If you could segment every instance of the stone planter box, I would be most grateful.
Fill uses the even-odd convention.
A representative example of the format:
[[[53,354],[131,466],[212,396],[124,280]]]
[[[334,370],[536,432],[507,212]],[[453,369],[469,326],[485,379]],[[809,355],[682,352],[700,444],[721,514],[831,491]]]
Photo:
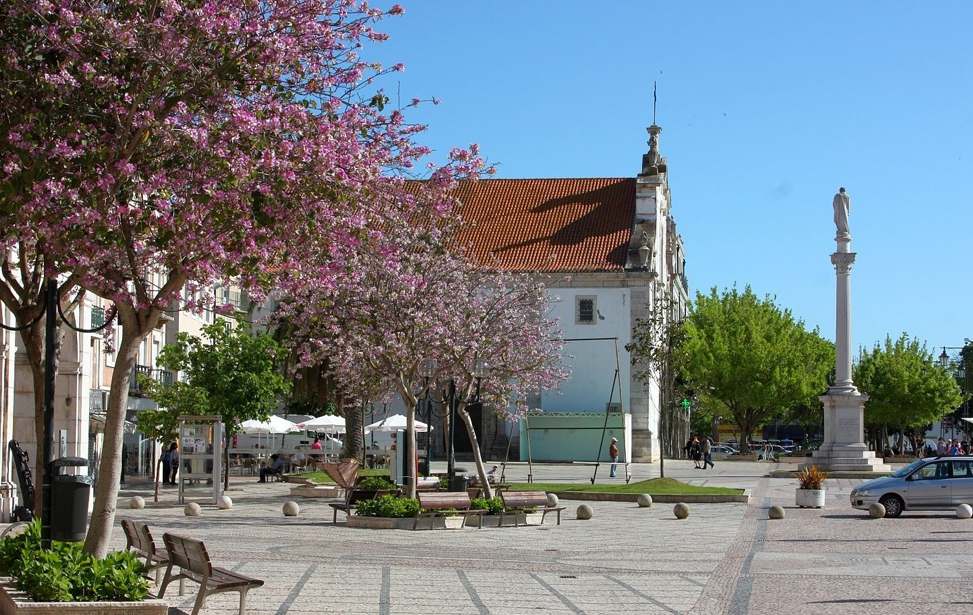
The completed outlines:
[[[332,499],[339,498],[344,498],[345,494],[344,489],[335,485],[304,485],[291,488],[290,492],[293,497],[326,498]]]
[[[543,514],[539,513],[532,513],[528,514],[520,513],[515,514],[508,514],[503,517],[503,523],[502,527],[514,527],[518,525],[540,525]],[[467,522],[467,526],[472,527],[501,527],[500,523],[501,519],[501,515],[484,515],[479,517],[470,516]]]
[[[808,507],[823,508],[825,505],[825,489],[799,489],[795,490],[795,502],[798,507]]]
[[[370,529],[403,529],[412,530],[416,518],[400,518],[368,517],[356,515],[350,515],[347,519],[347,527]],[[435,517],[419,519],[418,530],[439,529],[462,529],[463,517]]]
[[[4,615],[54,615],[71,615],[75,614],[92,615],[168,615],[168,604],[166,600],[150,599],[139,602],[35,602],[29,599],[26,594],[17,589],[10,578],[2,578],[0,582],[0,612]]]

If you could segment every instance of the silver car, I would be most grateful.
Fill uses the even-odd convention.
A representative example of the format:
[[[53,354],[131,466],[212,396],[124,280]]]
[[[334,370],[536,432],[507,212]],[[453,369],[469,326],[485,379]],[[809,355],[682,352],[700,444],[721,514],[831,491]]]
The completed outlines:
[[[890,475],[863,483],[851,492],[850,498],[853,508],[867,510],[872,503],[879,502],[884,505],[887,517],[898,517],[905,510],[950,510],[963,503],[973,505],[973,457],[933,457],[917,460]]]

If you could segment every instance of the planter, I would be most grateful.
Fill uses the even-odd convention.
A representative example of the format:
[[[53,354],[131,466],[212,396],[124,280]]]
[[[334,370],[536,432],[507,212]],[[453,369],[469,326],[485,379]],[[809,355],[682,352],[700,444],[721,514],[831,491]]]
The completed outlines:
[[[399,518],[375,517],[351,515],[347,519],[347,527],[369,529],[399,529],[412,530],[415,523],[415,517]],[[435,517],[419,519],[417,530],[440,529],[461,529],[463,525],[463,519],[460,515],[453,517]]]
[[[507,514],[502,517],[503,521],[502,527],[514,527],[518,525],[539,525],[543,516],[541,513],[519,513],[515,514]],[[479,517],[470,516],[467,522],[467,526],[474,527],[501,527],[501,515],[484,515]]]
[[[43,614],[48,615],[55,613],[59,614],[110,615],[168,615],[168,604],[166,600],[150,599],[138,602],[35,602],[29,599],[26,594],[17,589],[9,578],[0,579],[0,612],[4,615],[22,615],[26,614],[35,615]]]
[[[825,505],[825,489],[804,489],[798,488],[796,492],[795,502],[798,507],[808,507],[823,508]]]

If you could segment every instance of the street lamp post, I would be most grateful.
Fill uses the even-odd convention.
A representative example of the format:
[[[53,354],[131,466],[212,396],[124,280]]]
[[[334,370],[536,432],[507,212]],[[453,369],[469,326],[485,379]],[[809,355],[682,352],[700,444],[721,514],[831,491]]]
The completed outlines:
[[[426,412],[424,416],[426,424],[429,425],[431,416],[431,410],[429,406],[430,401],[430,381],[435,375],[438,366],[436,359],[425,359],[420,363],[419,374],[423,379],[423,394],[417,399],[416,408],[416,416],[423,416],[420,410],[423,404],[426,403]],[[420,459],[420,467],[419,469],[423,476],[429,476],[429,465],[430,443],[429,436],[427,430],[427,438],[425,456]]]
[[[474,364],[473,375],[476,380],[476,389],[472,398],[464,399],[457,395],[455,378],[450,380],[448,391],[449,421],[447,438],[449,449],[447,464],[447,474],[451,489],[453,484],[455,468],[455,441],[454,437],[455,431],[456,414],[460,403],[472,403],[480,400],[480,388],[482,380],[489,375],[490,366],[484,359],[477,359]]]

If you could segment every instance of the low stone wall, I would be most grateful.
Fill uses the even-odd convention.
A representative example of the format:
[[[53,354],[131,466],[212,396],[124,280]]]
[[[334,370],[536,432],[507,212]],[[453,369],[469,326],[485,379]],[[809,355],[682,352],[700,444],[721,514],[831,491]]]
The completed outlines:
[[[2,578],[0,582],[0,613],[7,615],[72,615],[76,614],[91,615],[168,615],[168,604],[165,600],[149,599],[139,602],[35,602],[29,599],[25,593],[17,589],[10,578]]]
[[[650,494],[653,502],[664,503],[749,503],[752,490],[746,489],[740,494],[676,494],[672,495],[664,494]],[[599,501],[615,501],[636,502],[639,494],[629,493],[612,493],[590,492],[564,491],[560,492],[554,492],[560,500]]]

